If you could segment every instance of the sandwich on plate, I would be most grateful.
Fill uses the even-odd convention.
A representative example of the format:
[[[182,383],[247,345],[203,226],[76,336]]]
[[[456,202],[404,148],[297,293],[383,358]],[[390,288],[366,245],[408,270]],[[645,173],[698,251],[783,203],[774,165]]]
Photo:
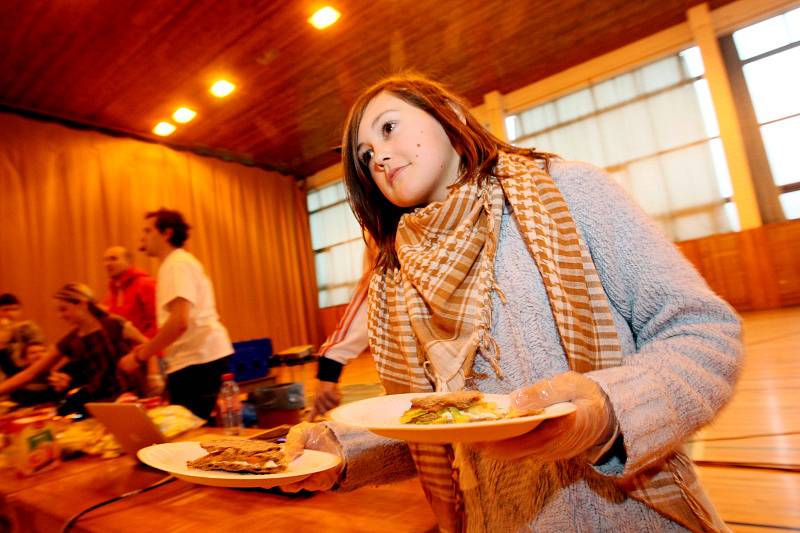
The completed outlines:
[[[507,413],[497,407],[495,403],[484,401],[482,393],[475,391],[461,391],[445,394],[441,394],[412,398],[411,407],[402,416],[400,422],[410,424],[439,424],[462,423],[503,419]]]
[[[513,410],[509,412],[500,408],[493,402],[485,401],[482,393],[475,391],[460,391],[445,394],[441,394],[412,398],[410,407],[402,416],[399,422],[407,424],[441,424],[464,423],[496,420],[541,414],[544,410],[539,408],[525,411]]]
[[[283,450],[282,445],[272,442],[252,440],[216,440],[200,443],[201,447],[210,453],[192,461],[187,461],[187,467],[202,470],[220,470],[232,472],[255,474],[271,474],[286,471],[288,464],[288,460]]]

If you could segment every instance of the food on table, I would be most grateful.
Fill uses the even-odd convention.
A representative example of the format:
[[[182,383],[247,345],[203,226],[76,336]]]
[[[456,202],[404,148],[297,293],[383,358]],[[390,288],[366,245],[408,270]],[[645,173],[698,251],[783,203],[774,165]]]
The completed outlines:
[[[81,453],[92,455],[98,455],[104,458],[112,458],[122,455],[123,451],[112,435],[108,433],[103,425],[94,418],[70,423],[61,431],[57,433],[56,439],[64,455],[69,456]]]
[[[210,453],[193,461],[187,461],[187,467],[204,470],[219,470],[242,473],[263,474],[271,474],[286,471],[288,464],[288,460],[283,450],[282,445],[271,442],[248,440],[217,440],[199,443],[201,447]]]

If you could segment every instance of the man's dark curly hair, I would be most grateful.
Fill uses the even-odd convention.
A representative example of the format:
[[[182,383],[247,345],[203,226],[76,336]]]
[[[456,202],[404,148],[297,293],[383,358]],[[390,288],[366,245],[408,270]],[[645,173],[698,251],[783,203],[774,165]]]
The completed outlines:
[[[190,226],[179,211],[161,208],[156,211],[148,212],[145,217],[146,219],[155,218],[155,226],[162,235],[169,229],[173,231],[169,239],[169,243],[176,247],[182,247],[186,240],[188,239]]]

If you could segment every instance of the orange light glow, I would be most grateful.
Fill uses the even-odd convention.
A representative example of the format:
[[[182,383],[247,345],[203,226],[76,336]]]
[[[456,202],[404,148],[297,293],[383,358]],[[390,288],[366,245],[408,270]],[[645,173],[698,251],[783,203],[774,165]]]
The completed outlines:
[[[180,107],[172,114],[172,118],[179,123],[187,123],[194,119],[197,113],[193,110],[189,108],[184,107]]]
[[[330,6],[326,6],[315,12],[307,21],[319,30],[325,29],[333,24],[340,18],[341,14],[337,10]]]
[[[226,80],[220,80],[211,85],[210,90],[211,94],[219,98],[225,97],[230,94],[234,90],[236,86],[230,82]]]
[[[160,136],[167,136],[173,133],[176,129],[175,125],[168,122],[159,122],[152,130],[153,133]]]

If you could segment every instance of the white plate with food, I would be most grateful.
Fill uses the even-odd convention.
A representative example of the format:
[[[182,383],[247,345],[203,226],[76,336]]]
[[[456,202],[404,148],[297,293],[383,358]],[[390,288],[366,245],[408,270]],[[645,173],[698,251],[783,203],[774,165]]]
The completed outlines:
[[[340,464],[340,458],[333,454],[312,450],[305,450],[303,454],[292,462],[287,462],[280,445],[263,441],[229,440],[230,441],[178,442],[154,445],[141,449],[137,455],[142,462],[150,466],[170,473],[180,479],[197,484],[223,487],[244,488],[268,488],[297,482],[313,474],[334,468]]]
[[[575,411],[576,407],[570,402],[559,403],[531,413],[509,412],[510,397],[506,395],[461,392],[457,393],[414,393],[390,395],[366,399],[341,406],[332,411],[330,415],[334,421],[352,426],[365,428],[372,432],[383,436],[412,442],[427,443],[484,442],[501,440],[521,435],[533,429],[545,420],[563,416]]]

